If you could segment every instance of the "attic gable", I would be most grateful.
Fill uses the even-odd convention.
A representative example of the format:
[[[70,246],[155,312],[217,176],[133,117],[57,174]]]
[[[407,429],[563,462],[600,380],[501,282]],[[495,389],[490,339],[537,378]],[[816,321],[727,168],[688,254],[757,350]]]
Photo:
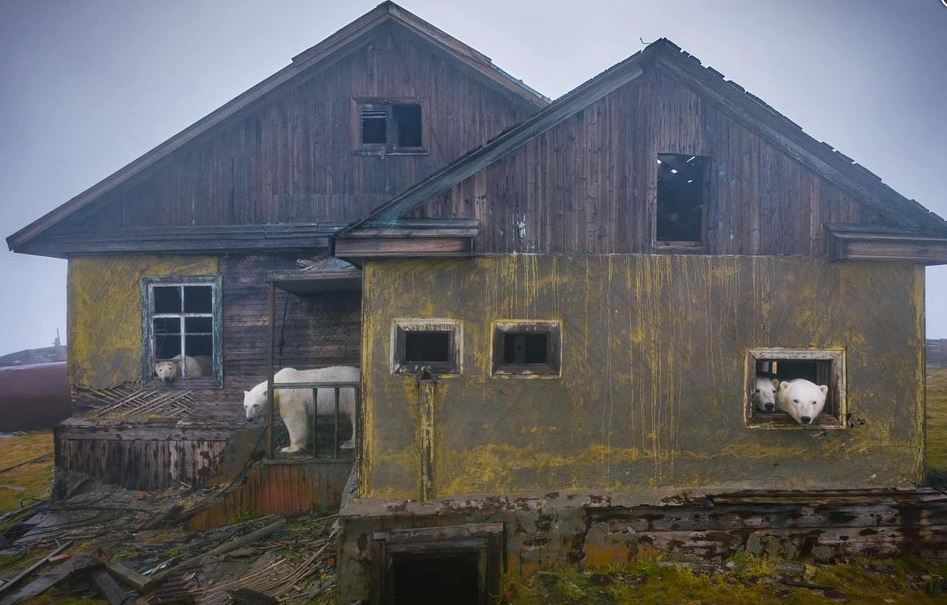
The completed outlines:
[[[826,144],[816,141],[799,127],[738,85],[724,79],[719,72],[702,66],[698,60],[667,40],[662,39],[559,99],[512,131],[476,150],[383,205],[365,218],[349,226],[340,233],[340,238],[362,227],[397,224],[401,217],[417,216],[420,208],[441,196],[451,195],[451,191],[488,166],[504,161],[551,129],[602,101],[597,93],[607,86],[615,70],[637,68],[654,77],[671,79],[680,83],[700,98],[700,102],[712,107],[728,119],[758,136],[762,142],[776,150],[793,165],[813,173],[830,188],[837,188],[837,195],[852,199],[856,205],[865,208],[869,222],[937,236],[947,235],[947,222],[914,201],[905,198],[886,185],[876,176]],[[442,212],[434,214],[442,218],[449,216]]]
[[[188,149],[253,112],[269,101],[317,77],[368,44],[380,32],[397,30],[456,64],[457,70],[517,107],[526,115],[547,104],[547,99],[494,65],[489,58],[391,2],[385,2],[315,46],[297,55],[289,65],[97,184],[7,238],[10,250],[43,254],[57,252],[46,246],[31,246],[34,240],[82,211],[98,205],[104,197],[122,187],[140,183],[154,168],[181,150]]]

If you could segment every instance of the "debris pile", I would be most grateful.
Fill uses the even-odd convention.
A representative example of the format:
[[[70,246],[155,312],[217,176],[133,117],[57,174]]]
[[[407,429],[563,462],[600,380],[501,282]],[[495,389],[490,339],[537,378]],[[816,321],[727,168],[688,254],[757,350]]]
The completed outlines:
[[[114,605],[130,603],[303,603],[334,589],[336,515],[303,517],[290,520],[274,516],[234,520],[230,525],[200,532],[186,530],[187,520],[222,494],[222,489],[173,489],[158,493],[135,492],[101,484],[86,477],[71,477],[65,499],[37,503],[0,517],[0,605],[17,605],[44,593],[54,595],[54,599],[67,596],[99,596]]]

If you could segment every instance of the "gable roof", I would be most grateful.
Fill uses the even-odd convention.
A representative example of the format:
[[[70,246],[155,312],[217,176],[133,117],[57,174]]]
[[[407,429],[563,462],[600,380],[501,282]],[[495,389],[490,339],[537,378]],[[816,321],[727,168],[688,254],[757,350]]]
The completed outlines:
[[[820,142],[804,132],[802,128],[716,70],[703,66],[699,60],[668,40],[663,38],[570,91],[528,119],[423,180],[380,206],[363,218],[350,224],[338,233],[339,237],[365,226],[397,223],[398,219],[437,195],[445,191],[586,107],[658,64],[680,78],[792,157],[828,180],[840,186],[884,216],[902,219],[909,218],[919,231],[935,234],[947,234],[947,221],[915,201],[903,196],[882,182],[880,178],[824,142]]]
[[[320,67],[327,67],[344,56],[343,51],[383,24],[396,23],[406,28],[470,67],[488,82],[520,100],[538,108],[545,107],[550,100],[492,63],[490,58],[456,39],[393,2],[386,1],[317,44],[292,58],[291,64],[272,75],[109,176],[8,237],[7,242],[10,249],[14,251],[46,230],[98,199],[107,192],[126,182],[181,147],[202,135],[224,121],[255,104],[267,94],[297,82],[303,74],[310,75]]]

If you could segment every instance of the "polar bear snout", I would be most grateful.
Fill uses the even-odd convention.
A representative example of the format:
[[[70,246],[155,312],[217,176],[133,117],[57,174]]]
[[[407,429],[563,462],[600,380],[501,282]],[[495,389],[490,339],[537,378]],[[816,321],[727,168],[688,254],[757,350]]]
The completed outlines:
[[[811,417],[807,416],[801,416],[799,420],[803,424],[811,424],[812,420]]]
[[[767,402],[762,404],[764,411],[769,412],[773,412],[775,409],[775,403],[769,402]]]

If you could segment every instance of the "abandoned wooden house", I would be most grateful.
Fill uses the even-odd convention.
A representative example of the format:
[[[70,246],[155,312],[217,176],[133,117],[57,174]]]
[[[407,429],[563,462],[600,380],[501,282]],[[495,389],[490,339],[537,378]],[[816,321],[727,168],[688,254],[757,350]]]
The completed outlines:
[[[504,572],[527,574],[550,564],[602,564],[630,557],[641,545],[713,555],[769,547],[818,556],[857,552],[947,553],[947,502],[924,485],[924,265],[947,263],[947,223],[665,39],[654,43],[553,102],[496,68],[488,58],[392,3],[383,4],[293,60],[292,64],[87,191],[7,239],[13,251],[69,258],[69,371],[75,399],[90,410],[59,427],[56,464],[143,489],[207,481],[233,456],[242,464],[262,436],[244,427],[243,391],[267,380],[267,457],[251,480],[256,496],[239,493],[231,504],[290,512],[341,505],[340,589],[347,602],[421,598],[415,591],[444,588],[486,603]],[[335,419],[318,416],[307,456],[278,456],[274,391],[293,388],[334,391]],[[801,419],[754,404],[757,378],[804,379],[823,386],[824,408]],[[275,383],[275,369],[358,365],[358,382]],[[360,394],[352,423],[337,412],[340,390]],[[154,366],[181,356],[171,386],[160,381]],[[338,446],[355,432],[354,454]]]

